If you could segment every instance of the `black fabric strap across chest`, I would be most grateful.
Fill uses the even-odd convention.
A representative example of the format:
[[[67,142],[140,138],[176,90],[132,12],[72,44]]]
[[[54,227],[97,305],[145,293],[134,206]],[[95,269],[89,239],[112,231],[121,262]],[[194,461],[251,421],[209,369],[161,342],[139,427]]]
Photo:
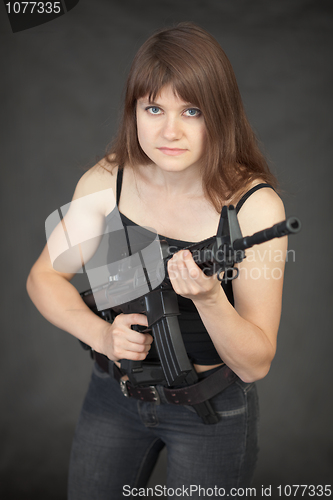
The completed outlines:
[[[265,188],[270,188],[274,190],[273,186],[267,183],[259,183],[253,187],[242,196],[238,202],[236,206],[236,212],[238,213],[248,198],[254,193],[260,189]],[[123,179],[123,168],[118,167],[117,179],[116,198],[117,208],[119,205],[121,192]]]
[[[120,197],[122,185],[123,179],[123,168],[118,167],[117,178],[116,196],[116,200],[117,208],[119,205]]]
[[[267,183],[259,183],[253,187],[248,191],[244,194],[238,202],[236,206],[236,212],[238,213],[242,207],[245,202],[252,194],[260,189],[265,188],[270,188],[274,190],[273,186]]]

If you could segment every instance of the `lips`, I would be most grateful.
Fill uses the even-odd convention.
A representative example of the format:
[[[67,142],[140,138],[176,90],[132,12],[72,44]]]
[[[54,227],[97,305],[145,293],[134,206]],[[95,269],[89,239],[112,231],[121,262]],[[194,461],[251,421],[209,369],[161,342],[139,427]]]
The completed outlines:
[[[156,148],[159,150],[159,151],[166,155],[171,156],[177,156],[182,154],[186,152],[187,150],[188,149],[172,148],[165,147]]]

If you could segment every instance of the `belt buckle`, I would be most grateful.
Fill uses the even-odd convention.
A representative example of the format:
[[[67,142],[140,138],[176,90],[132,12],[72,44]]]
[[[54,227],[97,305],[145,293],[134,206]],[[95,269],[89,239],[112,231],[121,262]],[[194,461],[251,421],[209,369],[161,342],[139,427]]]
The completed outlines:
[[[120,387],[121,391],[125,397],[129,397],[129,394],[126,382],[128,381],[121,379],[120,380]]]
[[[154,397],[153,399],[154,399],[155,404],[159,405],[160,403],[160,397],[158,392],[155,386],[149,386],[149,388],[152,393]]]

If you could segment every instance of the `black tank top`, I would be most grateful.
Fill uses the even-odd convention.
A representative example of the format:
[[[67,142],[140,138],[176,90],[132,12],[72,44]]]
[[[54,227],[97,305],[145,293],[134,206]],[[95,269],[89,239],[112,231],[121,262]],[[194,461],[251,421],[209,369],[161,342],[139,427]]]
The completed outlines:
[[[204,365],[210,365],[217,364],[222,362],[206,329],[195,306],[192,301],[181,296],[177,295],[180,313],[178,317],[181,330],[186,350],[190,359],[194,363]],[[265,183],[261,183],[250,189],[239,201],[236,206],[237,214],[249,196],[259,189],[266,187],[274,189],[271,185]],[[189,246],[191,242],[174,239],[159,235],[160,239],[166,240],[169,245],[176,251]],[[234,300],[231,280],[226,283],[220,283],[223,288],[230,303],[234,306]],[[117,181],[117,189],[116,198],[118,207],[121,193],[123,174],[123,169],[118,168]],[[124,227],[129,226],[139,226],[120,212],[119,212]],[[112,216],[112,212],[106,217],[106,223]]]

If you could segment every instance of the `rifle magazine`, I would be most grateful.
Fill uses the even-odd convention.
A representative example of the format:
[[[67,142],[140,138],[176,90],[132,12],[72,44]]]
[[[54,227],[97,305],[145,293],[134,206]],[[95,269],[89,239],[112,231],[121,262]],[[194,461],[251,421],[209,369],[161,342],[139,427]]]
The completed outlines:
[[[166,316],[162,318],[152,326],[152,330],[164,374],[167,382],[169,386],[177,385],[181,384],[192,369],[183,341],[179,327],[178,318],[175,314],[174,316]]]

